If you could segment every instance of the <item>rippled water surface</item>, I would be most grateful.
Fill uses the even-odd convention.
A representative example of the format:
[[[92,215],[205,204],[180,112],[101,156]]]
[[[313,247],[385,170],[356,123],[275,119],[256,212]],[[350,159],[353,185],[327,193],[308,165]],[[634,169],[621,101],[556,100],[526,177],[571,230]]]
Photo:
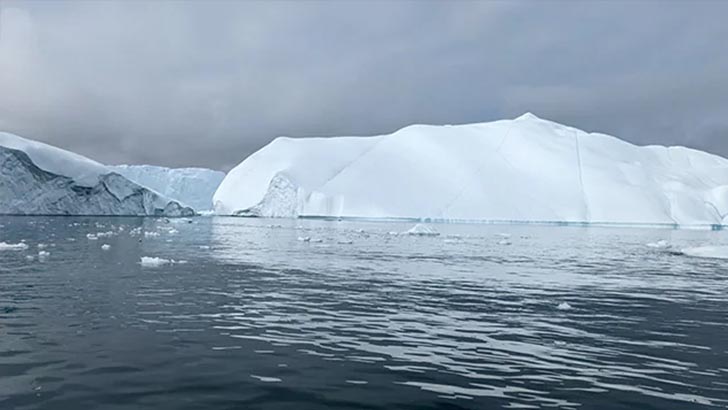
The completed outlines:
[[[685,257],[678,252],[681,247],[728,244],[728,232],[521,226],[433,225],[439,236],[400,235],[413,224],[207,218],[174,221],[128,218],[52,218],[0,217],[0,242],[28,245],[0,251],[0,409],[350,409],[481,409],[500,408],[625,409],[687,409],[728,407],[728,263],[724,260]]]

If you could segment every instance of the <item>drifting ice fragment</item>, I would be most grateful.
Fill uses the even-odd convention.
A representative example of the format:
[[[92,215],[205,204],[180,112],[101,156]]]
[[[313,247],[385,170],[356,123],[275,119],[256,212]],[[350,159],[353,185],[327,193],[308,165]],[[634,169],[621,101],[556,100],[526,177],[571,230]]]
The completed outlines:
[[[28,245],[24,243],[20,243],[14,244],[4,242],[0,242],[0,251],[7,250],[13,251],[18,250],[24,250],[28,248]]]
[[[406,232],[406,234],[410,235],[419,236],[437,236],[440,234],[429,226],[422,224],[417,224]]]
[[[142,257],[141,258],[141,262],[140,262],[143,267],[157,267],[165,265],[172,263],[173,262],[171,260],[157,257],[148,257],[144,256]]]
[[[660,241],[649,243],[645,246],[652,248],[669,248],[671,245],[665,240],[658,240]]]
[[[695,247],[683,249],[682,252],[683,254],[688,256],[705,258],[724,259],[728,259],[728,246],[705,246],[701,247]]]
[[[569,310],[572,308],[570,304],[567,302],[561,302],[557,307],[557,309],[562,310]]]
[[[103,244],[101,247],[102,250],[106,251],[110,249],[110,245],[108,244]]]

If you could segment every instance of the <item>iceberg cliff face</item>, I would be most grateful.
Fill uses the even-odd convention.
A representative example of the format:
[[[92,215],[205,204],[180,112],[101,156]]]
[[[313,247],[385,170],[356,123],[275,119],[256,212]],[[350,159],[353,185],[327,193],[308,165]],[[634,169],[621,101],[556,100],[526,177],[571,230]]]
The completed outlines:
[[[61,149],[6,133],[0,133],[0,214],[33,215],[128,215],[189,216],[194,214],[193,210],[134,183],[96,162],[84,157]]]
[[[214,196],[215,211],[220,214],[285,217],[310,216],[384,218],[428,218],[446,221],[516,221],[691,225],[728,224],[728,159],[684,147],[636,146],[605,134],[589,133],[527,114],[516,119],[456,126],[410,126],[389,135],[373,137],[279,138],[252,155],[227,174]]]
[[[191,207],[198,211],[211,210],[213,206],[212,199],[214,193],[225,176],[223,172],[200,168],[170,168],[146,165],[120,165],[107,167],[112,171],[116,172],[134,182],[157,192],[169,198]]]

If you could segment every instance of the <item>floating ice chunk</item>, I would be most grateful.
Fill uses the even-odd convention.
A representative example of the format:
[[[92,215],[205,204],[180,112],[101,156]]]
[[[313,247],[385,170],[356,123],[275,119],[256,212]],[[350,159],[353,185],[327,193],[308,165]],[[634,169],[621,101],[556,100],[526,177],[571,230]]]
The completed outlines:
[[[24,243],[19,243],[15,244],[3,242],[0,242],[0,251],[6,250],[11,251],[24,250],[28,248],[28,245]]]
[[[665,240],[658,240],[660,241],[649,243],[647,243],[646,246],[652,248],[669,248],[671,245]]]
[[[105,232],[98,232],[96,235],[97,238],[108,237],[113,236],[114,232],[112,231],[109,231]]]
[[[341,244],[353,244],[353,241],[351,240],[340,240],[336,243]]]
[[[156,257],[152,257],[142,256],[140,263],[143,267],[159,267],[164,265],[173,264],[184,264],[189,263],[185,260],[180,260],[168,259]]]
[[[297,240],[303,242],[309,242],[311,241],[311,237],[307,236],[303,237],[298,237]]]
[[[359,380],[345,380],[346,383],[357,385],[365,385],[369,383],[367,381]]]
[[[159,233],[158,232],[150,231],[146,231],[145,230],[144,235],[147,238],[154,237],[158,237],[159,235]]]
[[[142,231],[142,229],[141,227],[137,227],[132,229],[128,233],[132,236],[140,235]]]
[[[89,233],[86,235],[87,239],[92,240],[97,240],[98,238],[95,234]]]
[[[683,249],[682,252],[684,255],[694,257],[708,258],[721,259],[728,259],[728,246],[705,246],[701,247],[694,247]]]
[[[499,241],[498,240],[498,245],[507,246],[512,244],[511,241],[504,239]]]
[[[172,260],[156,257],[152,257],[142,256],[140,262],[143,267],[157,267],[169,264],[173,263],[172,262]]]
[[[110,249],[112,247],[108,244],[103,244],[101,247],[102,250],[106,251]]]
[[[251,375],[251,377],[260,380],[261,382],[270,383],[275,383],[283,381],[279,378],[273,377],[268,377],[255,375]]]
[[[50,256],[50,252],[44,251],[40,251],[39,253],[38,251],[38,256],[39,260],[41,260],[45,259]]]
[[[205,250],[211,249],[210,248],[210,246],[206,245],[200,245],[199,248]]]
[[[37,243],[37,248],[40,249],[44,249],[48,246],[46,244],[40,243],[38,245]]]
[[[169,234],[173,235],[178,233],[180,232],[176,229],[173,228],[168,230],[168,234]]]
[[[31,261],[32,261],[36,258],[32,255],[26,255],[26,260]]]
[[[405,233],[409,235],[420,236],[437,236],[440,234],[429,226],[424,224],[417,224],[407,231]]]
[[[569,310],[573,307],[567,302],[561,302],[557,307],[557,309],[562,310]]]

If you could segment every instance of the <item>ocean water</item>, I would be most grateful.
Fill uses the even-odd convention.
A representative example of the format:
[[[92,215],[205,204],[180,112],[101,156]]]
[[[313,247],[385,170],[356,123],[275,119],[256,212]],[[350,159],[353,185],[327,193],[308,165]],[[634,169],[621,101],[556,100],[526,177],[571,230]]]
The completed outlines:
[[[0,217],[0,242],[27,246],[0,249],[0,409],[539,409],[706,409],[728,407],[728,264],[725,260],[688,257],[679,252],[683,247],[728,244],[728,232],[502,225],[431,225],[439,236],[405,235],[414,224],[224,218],[165,219],[50,217]]]

